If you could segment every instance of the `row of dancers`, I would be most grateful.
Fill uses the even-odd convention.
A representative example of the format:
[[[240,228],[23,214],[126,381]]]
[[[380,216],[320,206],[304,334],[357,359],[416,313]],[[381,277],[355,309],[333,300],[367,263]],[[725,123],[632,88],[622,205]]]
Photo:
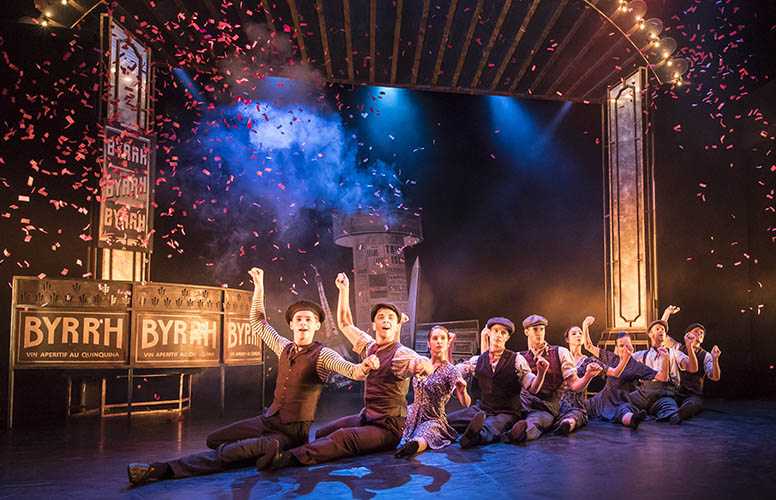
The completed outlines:
[[[534,313],[521,322],[529,349],[518,353],[505,348],[516,328],[512,321],[502,316],[489,319],[481,334],[481,353],[462,363],[452,364],[450,351],[456,336],[442,326],[433,327],[428,336],[429,357],[424,357],[399,342],[401,326],[408,318],[392,303],[379,303],[371,311],[373,337],[355,326],[350,306],[349,277],[341,272],[335,282],[338,289],[337,324],[363,362],[353,364],[313,338],[326,316],[320,304],[302,299],[288,307],[284,316],[293,334],[293,341],[280,335],[268,322],[264,307],[263,270],[253,267],[249,273],[255,286],[249,321],[268,349],[278,356],[277,380],[272,403],[262,415],[232,423],[207,436],[208,451],[162,462],[128,464],[129,481],[136,485],[163,479],[190,477],[253,465],[259,470],[277,471],[290,466],[309,466],[341,458],[393,450],[397,458],[410,458],[427,449],[438,449],[457,442],[463,449],[495,442],[518,443],[537,439],[545,433],[567,434],[585,425],[589,419],[599,419],[635,428],[650,415],[675,425],[695,415],[701,410],[704,380],[720,380],[720,349],[715,345],[709,353],[702,348],[706,328],[697,322],[688,326],[680,342],[667,335],[669,318],[680,310],[670,305],[661,317],[646,327],[651,347],[636,353],[627,332],[618,333],[614,353],[594,346],[588,330],[595,320],[589,315],[580,326],[569,327],[563,335],[569,348],[547,344],[545,337],[548,319]],[[311,442],[309,434],[323,386],[333,372],[364,383],[364,407],[359,414],[342,417],[320,427]],[[603,390],[586,400],[586,388],[597,375],[606,378]],[[468,389],[473,378],[477,381],[482,396],[473,405]],[[447,414],[445,407],[454,394],[464,409]],[[415,401],[408,407],[406,397],[412,380]]]

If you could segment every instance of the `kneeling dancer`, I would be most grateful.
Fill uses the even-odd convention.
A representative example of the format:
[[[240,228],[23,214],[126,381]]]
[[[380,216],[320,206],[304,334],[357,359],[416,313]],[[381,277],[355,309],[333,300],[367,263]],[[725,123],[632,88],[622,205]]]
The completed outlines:
[[[256,462],[259,469],[268,468],[274,471],[293,465],[312,465],[341,458],[394,449],[400,441],[407,413],[406,397],[411,376],[423,373],[430,374],[434,371],[430,361],[399,343],[401,324],[407,319],[393,303],[379,303],[371,309],[372,328],[375,333],[375,339],[354,325],[349,303],[349,280],[343,272],[335,279],[339,292],[337,312],[339,328],[353,345],[353,350],[365,359],[373,355],[379,359],[379,367],[366,376],[364,388],[364,408],[359,414],[343,417],[321,427],[316,433],[316,440],[283,452],[279,443],[274,443],[274,454],[268,454],[263,464]]]
[[[535,359],[537,375],[532,374],[527,362],[521,354],[506,349],[506,343],[514,329],[514,324],[509,319],[501,317],[490,318],[486,326],[489,346],[487,351],[458,366],[459,370],[466,374],[473,374],[477,381],[482,392],[481,399],[476,404],[448,415],[448,421],[452,427],[463,434],[460,440],[461,447],[467,448],[496,441],[504,434],[512,430],[522,414],[520,396],[523,389],[535,394],[541,386],[549,363],[540,356]]]
[[[252,465],[269,451],[275,450],[271,445],[286,449],[307,442],[311,424],[314,419],[318,399],[324,384],[332,371],[355,380],[362,380],[379,365],[376,356],[367,357],[363,363],[356,365],[345,360],[336,352],[312,339],[324,318],[324,312],[317,303],[302,300],[289,306],[285,315],[293,334],[293,342],[281,336],[267,323],[264,307],[263,271],[254,267],[250,272],[255,287],[250,315],[251,328],[279,358],[277,382],[273,402],[264,415],[239,421],[217,430],[208,436],[207,444],[212,450],[165,462],[157,462],[150,464],[129,464],[128,475],[131,483],[140,484],[160,479],[179,478],[201,475]]]

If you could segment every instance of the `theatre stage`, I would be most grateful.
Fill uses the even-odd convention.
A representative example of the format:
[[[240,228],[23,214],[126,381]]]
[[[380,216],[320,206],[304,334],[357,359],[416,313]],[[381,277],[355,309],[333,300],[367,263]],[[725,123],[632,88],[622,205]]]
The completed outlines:
[[[389,498],[458,497],[468,500],[491,500],[513,498],[696,498],[705,500],[713,498],[771,498],[776,488],[776,432],[774,428],[776,401],[714,401],[703,414],[678,426],[645,421],[636,432],[622,426],[595,422],[568,437],[545,436],[537,441],[520,446],[497,444],[463,451],[457,444],[443,450],[427,452],[412,461],[398,460],[388,453],[352,458],[313,467],[287,469],[277,474],[241,469],[208,476],[159,482],[133,488],[127,482],[126,465],[132,461],[158,461],[204,450],[208,431],[251,414],[235,413],[222,418],[201,411],[188,414],[181,423],[157,416],[135,417],[129,429],[125,418],[99,419],[72,419],[66,423],[36,428],[21,426],[0,436],[0,452],[2,459],[0,498],[46,499],[51,498],[127,498],[132,499],[213,498],[234,499],[265,498]],[[319,423],[359,408],[359,400],[352,394],[323,394],[319,411]]]

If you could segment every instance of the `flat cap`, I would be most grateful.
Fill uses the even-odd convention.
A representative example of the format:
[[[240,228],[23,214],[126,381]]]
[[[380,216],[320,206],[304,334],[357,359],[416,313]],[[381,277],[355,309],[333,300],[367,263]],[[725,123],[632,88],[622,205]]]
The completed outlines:
[[[317,315],[319,322],[323,322],[325,318],[325,314],[321,306],[315,302],[307,300],[300,300],[290,305],[285,312],[285,317],[287,322],[291,324],[294,314],[300,311],[310,311]]]
[[[374,305],[371,310],[370,315],[370,321],[374,322],[375,317],[379,309],[387,309],[391,310],[396,313],[398,320],[401,321],[402,316],[400,311],[398,307],[392,303],[382,302]]]
[[[488,320],[485,327],[490,328],[496,324],[504,326],[508,331],[510,335],[514,332],[514,326],[513,322],[506,318],[502,317],[493,317]]]
[[[660,318],[649,323],[647,327],[647,333],[649,333],[653,327],[659,324],[663,325],[666,332],[668,332],[668,323]]]
[[[548,325],[548,321],[545,317],[536,314],[532,314],[524,319],[522,323],[523,328],[528,328],[541,325],[546,326]]]

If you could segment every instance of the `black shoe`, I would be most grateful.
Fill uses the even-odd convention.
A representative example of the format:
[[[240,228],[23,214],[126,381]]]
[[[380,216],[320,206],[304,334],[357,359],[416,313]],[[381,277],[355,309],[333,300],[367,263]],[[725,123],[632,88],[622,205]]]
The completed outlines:
[[[520,420],[514,424],[510,430],[502,434],[501,434],[500,438],[503,443],[517,443],[524,442],[526,439],[527,422],[524,420]]]
[[[469,423],[464,433],[461,438],[459,443],[462,448],[469,448],[475,446],[480,441],[480,432],[484,425],[487,416],[484,411],[477,412]]]
[[[259,471],[267,469],[281,452],[280,447],[279,441],[277,439],[273,439],[273,440],[269,442],[263,455],[260,456],[256,461],[256,467]]]
[[[682,418],[679,412],[678,412],[674,414],[669,418],[669,423],[672,425],[677,425],[681,423],[682,419]]]
[[[567,420],[563,420],[555,431],[556,436],[557,435],[569,435],[572,429],[572,425],[571,422]]]
[[[164,478],[169,469],[167,464],[156,463],[152,464],[136,463],[130,463],[127,468],[129,482],[135,485],[143,484]]]
[[[684,404],[686,405],[681,406],[678,413],[679,416],[682,421],[686,420],[692,417],[693,415],[693,411],[694,409],[692,405]]]
[[[648,413],[644,410],[641,410],[632,414],[631,420],[629,426],[631,429],[636,430],[642,421],[643,422],[646,418]]]
[[[397,458],[410,458],[418,452],[420,445],[418,441],[412,440],[396,451],[395,456]]]

